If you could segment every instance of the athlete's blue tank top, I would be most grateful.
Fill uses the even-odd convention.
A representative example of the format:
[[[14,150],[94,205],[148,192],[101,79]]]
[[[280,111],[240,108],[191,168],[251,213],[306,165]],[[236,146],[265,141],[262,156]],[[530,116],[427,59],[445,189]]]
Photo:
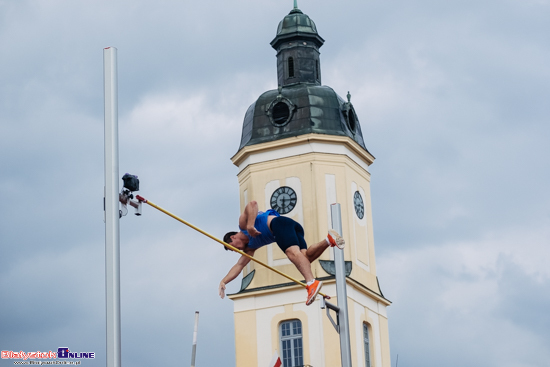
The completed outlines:
[[[247,229],[240,228],[242,232],[248,236],[249,240],[248,247],[253,249],[257,249],[268,244],[275,242],[275,238],[273,234],[267,224],[268,217],[270,215],[279,217],[280,215],[278,212],[272,209],[270,209],[265,212],[259,211],[254,223],[254,226],[261,234],[255,237],[250,236],[246,230]]]

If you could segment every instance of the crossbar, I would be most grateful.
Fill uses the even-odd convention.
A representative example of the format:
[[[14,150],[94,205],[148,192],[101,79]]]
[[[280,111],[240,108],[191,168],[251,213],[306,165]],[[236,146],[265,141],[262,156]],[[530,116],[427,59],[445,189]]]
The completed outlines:
[[[151,206],[156,209],[164,213],[182,223],[206,236],[218,242],[224,246],[238,253],[263,266],[292,281],[293,282],[305,288],[308,286],[304,283],[282,272],[251,256],[229,244],[228,244],[203,230],[197,227],[177,216],[162,208],[148,200],[144,198],[137,194],[136,199]],[[320,292],[318,294],[327,299],[330,299],[330,296]]]

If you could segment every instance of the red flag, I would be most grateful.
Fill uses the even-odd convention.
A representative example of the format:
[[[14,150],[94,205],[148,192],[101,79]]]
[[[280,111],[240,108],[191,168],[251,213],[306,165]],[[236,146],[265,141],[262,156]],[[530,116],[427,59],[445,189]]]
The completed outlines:
[[[269,367],[281,367],[282,365],[281,359],[279,358],[278,353],[276,350],[275,352],[272,359],[271,364],[270,362]]]

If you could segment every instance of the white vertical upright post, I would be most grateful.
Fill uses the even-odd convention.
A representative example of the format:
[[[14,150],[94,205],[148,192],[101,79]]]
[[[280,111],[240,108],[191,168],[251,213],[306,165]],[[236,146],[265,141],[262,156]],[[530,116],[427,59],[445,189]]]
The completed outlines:
[[[334,246],[334,255],[336,279],[336,286],[337,300],[339,309],[338,316],[341,356],[341,363],[342,367],[352,367],[351,354],[348,313],[347,296],[344,254],[342,249],[341,250]],[[340,234],[342,234],[341,213],[340,204],[336,203],[331,205],[332,228]]]
[[[105,165],[105,228],[106,232],[105,249],[106,295],[106,367],[121,367],[121,331],[120,308],[120,244],[119,221],[119,196],[118,137],[117,65],[117,49],[113,47],[104,48],[104,100],[105,106],[104,117],[105,129],[104,133]]]
[[[192,353],[191,362],[191,367],[195,367],[196,350],[197,346],[197,339],[198,327],[199,315],[199,311],[195,311],[195,321],[193,337]]]

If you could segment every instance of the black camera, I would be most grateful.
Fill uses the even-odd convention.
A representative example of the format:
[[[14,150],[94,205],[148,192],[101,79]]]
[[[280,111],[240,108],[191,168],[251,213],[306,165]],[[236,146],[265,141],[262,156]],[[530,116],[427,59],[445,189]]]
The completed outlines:
[[[137,176],[127,173],[121,178],[124,182],[124,188],[125,188],[132,192],[139,191],[139,180]]]

